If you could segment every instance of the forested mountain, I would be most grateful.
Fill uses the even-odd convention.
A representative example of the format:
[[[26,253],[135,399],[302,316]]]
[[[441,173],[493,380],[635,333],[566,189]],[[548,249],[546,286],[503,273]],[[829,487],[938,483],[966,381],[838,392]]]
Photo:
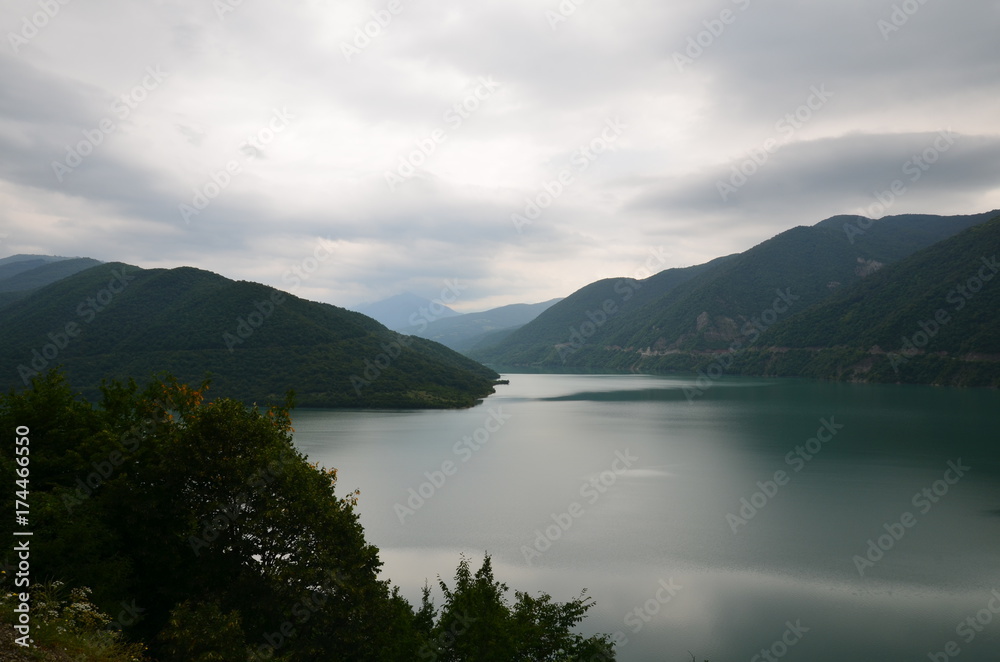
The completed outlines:
[[[542,365],[556,366],[567,364],[563,357],[572,354],[572,338],[602,334],[604,326],[617,318],[621,318],[664,295],[685,282],[728,261],[731,257],[718,259],[706,264],[688,268],[668,269],[642,280],[630,278],[604,279],[585,286],[545,311],[534,320],[491,346],[478,348],[468,353],[478,360],[513,366]],[[596,330],[590,334],[586,332],[592,327]]]
[[[66,258],[53,256],[15,255],[0,259],[0,308],[26,296],[32,291],[88,268],[99,265],[100,261],[89,258]]]
[[[56,256],[29,254],[16,254],[0,259],[0,281],[25,271],[54,262],[64,261],[72,258]]]
[[[260,284],[230,280],[214,273],[188,267],[146,270],[120,263],[96,266],[40,288],[6,308],[0,326],[0,388],[21,387],[37,372],[63,364],[71,384],[90,397],[95,396],[101,379],[148,375],[165,370],[183,381],[197,382],[210,372],[216,396],[263,402],[280,400],[289,389],[295,389],[299,405],[334,407],[468,407],[491,392],[496,373],[432,341],[395,334],[367,316],[330,305],[311,302]]]
[[[792,321],[808,309],[880,274],[886,267],[937,243],[945,248],[939,260],[956,271],[963,262],[963,243],[949,249],[943,242],[998,215],[992,212],[967,216],[904,215],[877,220],[848,216],[833,217],[811,227],[797,226],[742,253],[694,267],[668,270],[642,281],[608,279],[588,285],[493,347],[471,351],[470,355],[494,365],[652,371],[693,370],[710,362],[716,353],[761,349],[770,329],[787,320]],[[883,315],[915,306],[913,291],[879,300]],[[978,318],[969,320],[970,328],[954,332],[976,337],[989,332]],[[778,363],[767,368],[766,373],[800,374],[791,364]],[[748,374],[765,370],[764,365],[749,360],[749,353],[739,363]],[[816,376],[831,376],[814,365],[807,373]],[[825,321],[813,320],[813,329],[826,331]],[[884,283],[885,275],[871,282]],[[851,342],[863,344],[860,335]],[[946,273],[944,266],[934,273]],[[842,333],[837,342],[846,342]]]
[[[1000,386],[1000,277],[1000,216],[920,251],[773,327],[761,340],[761,352],[747,353],[737,364],[740,371],[776,375],[792,374],[860,380]]]

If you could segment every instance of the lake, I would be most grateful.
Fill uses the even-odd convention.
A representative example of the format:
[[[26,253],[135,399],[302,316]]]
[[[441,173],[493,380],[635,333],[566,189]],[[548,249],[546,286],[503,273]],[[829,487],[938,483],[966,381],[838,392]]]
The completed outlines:
[[[1000,394],[995,391],[828,383],[804,380],[722,379],[696,394],[694,379],[656,376],[512,374],[483,405],[460,411],[365,412],[300,410],[294,413],[295,443],[310,459],[339,469],[338,494],[360,488],[359,512],[368,540],[380,548],[385,574],[416,605],[425,580],[451,579],[463,551],[477,569],[485,551],[492,555],[496,578],[514,588],[569,601],[585,588],[597,603],[581,626],[586,633],[617,633],[619,661],[663,660],[724,662],[773,658],[815,662],[948,660],[996,662],[1000,657]]]

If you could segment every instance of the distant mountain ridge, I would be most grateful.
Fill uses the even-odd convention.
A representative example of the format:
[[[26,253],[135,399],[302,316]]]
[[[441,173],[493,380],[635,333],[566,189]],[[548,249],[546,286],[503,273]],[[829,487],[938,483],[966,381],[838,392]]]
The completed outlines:
[[[671,269],[644,280],[610,279],[587,285],[506,338],[489,347],[472,349],[468,355],[495,366],[553,369],[574,368],[666,372],[696,370],[710,363],[715,356],[739,344],[742,360],[731,369],[753,374],[797,374],[791,364],[776,360],[767,366],[751,361],[749,349],[759,350],[784,323],[793,324],[799,315],[841,292],[851,291],[865,281],[882,282],[882,273],[891,265],[979,226],[993,228],[987,221],[998,215],[997,211],[965,216],[901,215],[875,221],[854,216],[833,217],[815,225],[794,227],[744,252],[685,269]],[[813,364],[807,373],[813,376],[842,377],[843,371],[825,371]],[[959,252],[944,250],[941,260],[960,260]],[[912,304],[905,298],[881,303],[906,307]],[[980,323],[966,332],[993,334]],[[829,321],[825,318],[812,325],[822,330]],[[872,378],[889,379],[890,375],[876,374]],[[899,379],[917,379],[914,373]],[[864,378],[855,370],[852,378]],[[971,379],[979,384],[985,377]]]
[[[434,320],[461,315],[447,306],[447,302],[441,299],[433,300],[422,297],[409,292],[405,292],[372,303],[355,306],[354,309],[378,321],[388,328],[397,331],[410,334]],[[456,290],[453,294],[456,299],[461,290]]]
[[[70,258],[57,256],[31,255],[19,254],[0,259],[0,309],[27,296],[34,290],[91,267],[103,264],[99,261],[89,258]]]
[[[89,258],[68,258],[59,260],[46,261],[39,264],[34,260],[30,260],[5,264],[0,263],[0,269],[4,266],[8,267],[0,276],[0,292],[30,291],[61,279],[88,268],[99,265],[100,261]],[[29,265],[33,265],[28,268],[22,268]]]
[[[447,282],[439,297],[433,300],[406,292],[369,304],[357,305],[354,309],[375,319],[394,331],[433,340],[459,352],[471,349],[489,337],[495,341],[529,322],[561,299],[556,299],[535,304],[513,304],[475,313],[459,313],[446,305],[458,300],[465,287],[456,280]]]
[[[62,364],[72,385],[89,397],[96,397],[101,378],[144,377],[165,370],[185,382],[199,382],[208,372],[213,375],[213,395],[253,402],[280,401],[288,389],[295,389],[300,406],[329,407],[469,407],[490,393],[497,373],[434,342],[395,333],[367,316],[330,305],[308,301],[260,284],[233,280],[196,268],[143,269],[120,263],[96,265],[40,288],[5,307],[0,326],[0,388],[19,388],[33,374]]]
[[[498,340],[498,334],[510,333],[533,320],[539,315],[562,300],[558,298],[534,304],[511,304],[476,313],[470,313],[423,322],[411,333],[418,336],[439,342],[457,351],[461,352],[474,347],[488,337]]]

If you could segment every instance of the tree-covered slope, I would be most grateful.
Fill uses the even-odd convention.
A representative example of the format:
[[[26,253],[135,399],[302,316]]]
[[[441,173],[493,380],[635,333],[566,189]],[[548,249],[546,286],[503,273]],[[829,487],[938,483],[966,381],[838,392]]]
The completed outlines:
[[[89,258],[65,258],[46,256],[28,256],[18,255],[0,260],[0,309],[26,296],[34,290],[91,267],[99,265],[100,261]]]
[[[986,219],[986,215],[955,217],[911,216],[885,218],[879,221],[851,218],[860,233],[848,233],[843,228],[845,222],[827,220],[811,227],[795,227],[750,249],[718,269],[706,273],[616,323],[600,340],[609,346],[658,350],[715,350],[728,348],[737,338],[748,342],[756,337],[755,332],[795,314],[846,286],[870,276],[887,264]]]
[[[884,217],[876,221],[868,218],[848,215],[834,216],[819,223],[816,227],[828,227],[841,231],[849,242],[861,245],[871,252],[881,255],[886,261],[895,261],[976,225],[986,222],[996,216],[998,210],[978,214],[946,216],[923,214],[904,214]]]
[[[492,392],[494,372],[436,343],[397,334],[366,316],[327,304],[313,303],[260,284],[230,280],[216,274],[188,267],[144,270],[117,262],[95,267],[55,282],[8,306],[0,326],[0,388],[22,385],[36,371],[63,364],[74,387],[93,397],[102,378],[167,371],[184,380],[195,382],[211,372],[215,394],[247,401],[275,400],[293,388],[303,406],[358,407],[466,407]]]
[[[1000,386],[1000,253],[1000,215],[993,220],[974,227],[905,258],[865,280],[775,326],[761,340],[763,351],[746,355],[740,363],[741,371],[768,374],[802,374],[821,377],[865,380]]]
[[[664,371],[693,368],[704,360],[704,354],[754,346],[762,333],[775,324],[788,319],[860,281],[871,278],[887,265],[987,220],[990,213],[966,216],[903,215],[874,220],[851,216],[833,217],[813,226],[792,228],[738,255],[722,258],[687,271],[688,277],[660,291],[650,287],[633,304],[572,338],[592,318],[586,314],[600,309],[599,301],[628,285],[629,281],[600,281],[587,286],[490,349],[475,352],[473,356],[493,364]],[[675,270],[667,270],[647,281],[659,278]]]
[[[69,258],[44,263],[34,267],[0,279],[0,292],[5,292],[33,290],[92,267],[100,265],[100,261],[90,258]],[[34,260],[24,262],[12,263],[12,266],[20,266],[26,264],[34,264]]]
[[[0,258],[0,280],[8,278],[25,271],[53,262],[65,260],[70,258],[58,256],[39,255],[31,254],[15,254],[4,258]]]
[[[477,347],[468,353],[477,360],[503,365],[565,365],[565,358],[573,353],[574,337],[588,339],[601,333],[603,328],[616,320],[625,319],[629,313],[666,294],[689,280],[726,262],[730,258],[720,258],[707,264],[684,268],[667,269],[642,280],[627,277],[604,279],[587,285],[549,308],[532,321],[502,339],[494,345]]]

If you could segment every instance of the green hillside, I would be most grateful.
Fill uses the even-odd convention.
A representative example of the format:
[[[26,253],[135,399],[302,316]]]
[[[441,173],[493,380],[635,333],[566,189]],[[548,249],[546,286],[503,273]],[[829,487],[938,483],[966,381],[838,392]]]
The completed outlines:
[[[478,360],[501,365],[518,366],[561,366],[577,362],[575,355],[582,347],[573,339],[580,338],[584,345],[602,334],[604,327],[626,317],[629,313],[666,294],[689,280],[726,262],[730,258],[720,258],[707,264],[684,268],[667,269],[645,279],[621,278],[606,279],[587,285],[551,307],[529,323],[490,346],[479,345],[468,354]]]
[[[50,256],[39,256],[17,255],[0,260],[0,309],[25,297],[34,290],[88,268],[99,265],[100,261],[89,258],[65,258]]]
[[[926,217],[908,217],[915,222],[911,229],[907,217],[894,217],[871,223],[866,233],[849,240],[840,223],[827,221],[810,227],[796,227],[752,248],[716,269],[707,272],[630,315],[615,321],[597,341],[614,347],[658,353],[680,350],[706,351],[727,349],[736,340],[750,345],[763,329],[824,299],[843,287],[866,277],[915,250],[984,220],[985,216],[950,219]]]
[[[16,254],[0,259],[0,280],[9,278],[19,273],[53,262],[65,260],[70,258],[56,256],[25,254]]]
[[[7,292],[33,290],[44,286],[94,266],[101,265],[100,261],[89,258],[70,258],[45,263],[4,278],[0,279],[0,292]],[[34,262],[20,262],[13,265],[31,264]]]
[[[189,267],[145,270],[116,262],[94,267],[40,289],[8,307],[0,324],[0,388],[20,387],[35,372],[63,364],[72,385],[89,397],[96,397],[100,380],[168,371],[181,380],[197,382],[210,372],[215,395],[248,401],[275,401],[294,388],[299,405],[323,407],[467,407],[491,393],[496,373],[436,343],[395,333],[364,315],[330,305],[311,302],[257,283],[230,280],[213,273]]]
[[[495,345],[469,354],[492,365],[661,372],[697,370],[724,354],[741,353],[741,368],[748,373],[828,375],[829,371],[817,368],[801,374],[797,363],[779,361],[767,366],[751,361],[764,333],[787,320],[795,320],[810,307],[875,278],[888,266],[957,234],[980,225],[998,212],[965,216],[900,215],[874,221],[853,216],[834,217],[810,227],[795,227],[742,253],[684,270],[668,270],[637,284],[661,284],[633,290],[638,296],[606,318],[600,315],[601,300],[623,301],[623,291],[634,288],[636,281],[611,279],[589,284]],[[884,310],[906,307],[900,294],[880,303]],[[812,322],[812,329],[822,329],[821,321]]]
[[[868,381],[1000,386],[1000,278],[995,278],[1000,269],[1000,217],[920,251],[856,285],[774,327],[761,339],[762,350],[742,356],[737,368],[756,374],[793,374]]]
[[[841,231],[850,243],[860,245],[875,253],[880,254],[890,261],[900,259],[964,230],[992,219],[999,212],[992,211],[977,214],[948,216],[922,214],[905,214],[885,217],[875,221],[863,217],[847,215],[834,216],[819,223],[816,227],[828,227]]]

